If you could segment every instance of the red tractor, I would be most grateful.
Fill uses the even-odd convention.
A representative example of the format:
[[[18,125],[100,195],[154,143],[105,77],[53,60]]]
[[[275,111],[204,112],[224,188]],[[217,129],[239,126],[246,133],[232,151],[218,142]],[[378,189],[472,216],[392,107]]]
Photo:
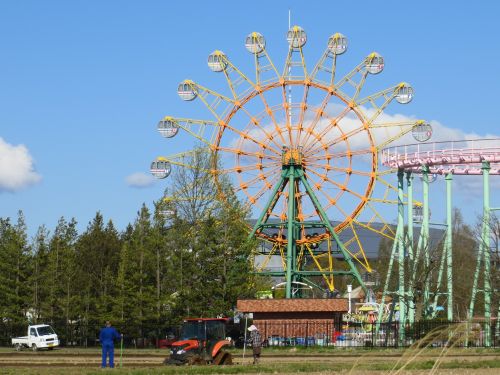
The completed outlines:
[[[228,322],[228,318],[191,318],[184,320],[179,339],[172,344],[169,358],[166,359],[164,363],[169,365],[198,364],[203,364],[226,365],[232,364],[232,355],[224,350],[231,346],[231,341],[226,338],[226,325]]]

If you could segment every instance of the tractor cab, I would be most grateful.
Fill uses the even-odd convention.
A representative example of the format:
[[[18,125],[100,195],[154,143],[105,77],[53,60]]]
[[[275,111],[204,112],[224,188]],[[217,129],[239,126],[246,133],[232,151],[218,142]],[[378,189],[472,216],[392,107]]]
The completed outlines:
[[[228,364],[232,363],[231,355],[222,349],[231,347],[231,342],[226,339],[226,325],[228,322],[228,318],[191,318],[184,320],[179,339],[171,345],[171,350],[170,357],[166,359],[165,363],[178,365],[187,364]]]

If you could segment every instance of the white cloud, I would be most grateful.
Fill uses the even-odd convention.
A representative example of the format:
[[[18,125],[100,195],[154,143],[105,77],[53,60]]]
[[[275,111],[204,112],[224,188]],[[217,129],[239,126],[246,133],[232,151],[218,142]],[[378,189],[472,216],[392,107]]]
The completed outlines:
[[[155,178],[151,175],[142,172],[138,172],[130,175],[125,178],[126,182],[128,186],[136,188],[144,188],[152,186],[155,182]]]
[[[39,182],[42,178],[34,169],[34,163],[28,149],[23,145],[19,145],[15,146],[8,143],[1,138],[0,139],[0,191],[7,191],[14,192],[35,184]]]

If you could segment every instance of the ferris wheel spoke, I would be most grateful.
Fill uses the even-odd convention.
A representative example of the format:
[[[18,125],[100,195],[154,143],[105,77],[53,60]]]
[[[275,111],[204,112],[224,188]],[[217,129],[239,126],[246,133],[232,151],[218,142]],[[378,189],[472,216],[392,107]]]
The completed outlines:
[[[179,95],[186,100],[192,100],[198,97],[217,120],[220,124],[224,117],[229,111],[232,108],[236,105],[236,101],[215,91],[202,86],[194,81],[186,80],[179,85]],[[220,107],[224,102],[226,105],[221,111]]]
[[[175,118],[170,116],[166,116],[158,123],[158,130],[165,138],[171,138],[178,134],[178,129],[182,129],[195,138],[209,146],[213,143],[218,126],[217,122],[206,120],[179,118]]]
[[[241,155],[254,157],[260,160],[261,159],[269,159],[275,161],[279,161],[282,159],[279,157],[270,155],[262,153],[263,152],[254,152],[238,149],[228,148],[230,147],[215,146],[216,151],[220,151],[236,155]]]
[[[393,100],[397,95],[398,89],[401,85],[397,85],[388,89],[372,95],[358,102],[357,105],[362,105],[368,102],[372,105],[375,111],[372,116],[368,119],[367,123],[372,124],[385,109]],[[377,105],[376,100],[379,98],[384,98],[384,102],[380,105]]]
[[[353,258],[369,272],[371,272],[371,268],[369,264],[368,260],[364,251],[364,248],[359,238],[359,236],[355,227],[353,224],[354,223],[358,224],[358,222],[354,220],[349,220],[348,224],[353,234],[353,238],[345,244],[346,249]],[[351,251],[349,247],[353,243],[357,244],[358,252]],[[360,258],[361,255],[361,260]]]
[[[304,87],[304,91],[303,96],[300,107],[300,111],[297,123],[298,123],[298,129],[296,143],[297,145],[301,145],[301,135],[303,130],[303,126],[305,114],[306,111],[308,106],[308,96],[310,87],[309,85],[305,85]]]
[[[278,245],[277,243],[273,243],[272,247],[268,254],[265,254],[265,256],[263,261],[259,267],[256,267],[256,268],[259,273],[259,271],[261,272],[266,269],[274,254],[277,253]],[[262,255],[261,252],[260,255]]]
[[[235,188],[236,193],[237,192],[248,189],[257,183],[261,181],[265,183],[270,176],[274,176],[273,177],[270,181],[275,182],[280,178],[275,173],[279,170],[279,166],[275,168],[271,168],[268,172],[263,172],[249,180],[243,181],[242,179],[238,188]],[[269,186],[266,183],[265,187]]]
[[[315,128],[319,121],[322,116],[324,115],[326,106],[328,105],[333,94],[329,91],[325,96],[320,106],[320,107],[315,110],[316,114],[315,114],[314,118],[307,128],[306,131],[306,135],[303,141],[302,142],[303,148],[306,149],[309,140],[314,133]],[[315,139],[322,143],[322,141],[321,137]],[[302,125],[302,121],[301,123],[301,127]]]
[[[325,182],[321,177],[320,180],[322,182],[316,182],[315,178],[312,178],[313,175],[309,174],[308,173],[307,178],[311,181],[311,185],[326,199],[327,203],[323,207],[324,210],[327,211],[331,208],[335,208],[335,209],[339,210],[339,206],[337,204],[341,196],[343,195],[344,191],[340,189],[335,195],[335,197],[329,194],[323,186]],[[344,182],[346,184],[348,183],[349,177],[347,176]],[[312,218],[312,214],[307,216]]]
[[[271,134],[263,127],[258,119],[250,114],[244,107],[241,107],[241,110],[247,114],[250,119],[251,123],[259,129],[266,137],[266,139],[270,140],[277,148],[279,150],[281,150],[281,145],[276,141],[274,136]],[[281,155],[281,151],[277,151],[276,149],[270,147],[271,150],[276,154]],[[283,138],[281,132],[277,134],[279,134],[280,138]],[[279,130],[279,128],[276,124],[274,128]],[[275,122],[274,118],[273,116],[272,121]],[[243,136],[241,136],[245,139],[247,138]],[[242,133],[245,134],[249,134],[247,133]]]
[[[367,202],[367,207],[371,210],[373,214],[372,218],[365,223],[358,222],[358,224],[371,231],[377,233],[386,237],[390,239],[394,238],[395,234],[390,224],[387,223],[373,206],[370,202]],[[371,226],[375,221],[375,220],[379,220],[379,223],[383,224],[382,229],[377,229]]]
[[[335,128],[338,128],[342,135],[343,136],[335,140],[337,142],[340,140],[347,139],[347,138],[339,125],[338,126],[339,121],[343,119],[352,109],[351,107],[346,107],[339,115],[329,121],[325,128],[318,134],[314,134],[313,128],[312,130],[310,127],[308,132],[309,136],[306,143],[303,145],[304,153],[308,153],[312,149],[314,145],[314,141],[319,142],[331,131]],[[326,145],[331,144],[329,141]]]
[[[373,174],[373,172],[361,171],[350,168],[351,167],[347,168],[335,167],[329,164],[310,163],[305,164],[306,168],[309,166],[310,167],[314,167],[318,169],[324,169],[328,171],[339,172],[349,174],[355,174],[355,175],[371,177]]]
[[[313,250],[309,244],[305,244],[304,246],[307,250],[310,256],[313,260],[316,267],[319,271],[323,273],[322,276],[326,283],[330,291],[334,290],[334,284],[332,275],[327,275],[323,272],[329,271],[329,272],[333,271],[333,263],[331,262],[326,266],[328,267],[323,267],[318,259],[319,259],[319,256],[314,254]],[[329,259],[331,259],[331,252],[329,247]]]
[[[357,97],[358,97],[366,81],[367,74],[378,74],[383,70],[384,66],[384,61],[382,56],[375,52],[371,52],[363,61],[337,83],[336,88],[337,93],[338,93],[345,98],[349,98],[349,101],[353,104],[357,101]],[[340,91],[343,86],[348,83],[356,90],[351,98],[344,92]],[[358,75],[360,76],[356,81],[355,77]]]
[[[205,150],[205,152],[210,153],[210,151],[206,148],[196,149],[167,156],[162,156],[158,158],[160,158],[170,163],[170,164],[193,170],[198,170],[210,174],[212,169],[206,168],[199,168],[201,167],[193,163],[193,158],[199,157],[200,150]]]
[[[227,56],[220,51],[216,51],[211,55],[219,56],[220,60],[220,64],[230,90],[232,94],[235,101],[239,102],[247,93],[256,88],[256,84],[251,80],[235,66]],[[237,89],[244,83],[248,85],[243,91]]]
[[[307,72],[305,60],[302,47],[306,42],[306,35],[303,29],[298,26],[294,26],[287,32],[287,39],[289,44],[289,48],[283,71],[282,77],[288,80],[295,80],[307,78]],[[297,75],[292,75],[292,68],[297,68],[301,70],[301,74]]]
[[[272,166],[276,168],[280,167],[280,164],[276,162],[277,163],[270,163],[265,166],[258,164],[257,165],[253,164],[244,166],[239,165],[229,168],[220,168],[215,172],[219,175],[222,175],[234,173],[234,172],[239,173],[252,171],[259,170]]]
[[[392,128],[396,128],[394,134],[388,136],[385,141],[384,141],[376,145],[378,151],[379,151],[386,147],[391,143],[412,131],[414,128],[425,124],[425,120],[415,120],[417,121],[409,122],[387,123],[382,123],[371,126],[371,129],[379,129],[386,128],[384,129]]]
[[[330,38],[328,45],[326,49],[315,66],[310,76],[311,80],[315,80],[318,82],[322,82],[317,79],[318,73],[322,71],[329,75],[331,77],[327,83],[330,87],[333,87],[335,79],[337,54],[343,53],[347,47],[346,43],[341,53],[334,43],[330,44],[330,41],[334,42],[333,38],[337,39],[341,34],[337,33]]]
[[[306,151],[307,154],[313,154],[319,151],[321,151],[321,149],[328,148],[338,143],[354,136],[364,131],[366,131],[366,127],[364,125],[360,125],[362,126],[355,128],[352,130],[346,133],[342,133],[342,135],[331,140],[326,143],[323,147],[319,146],[313,147],[309,147]],[[375,151],[373,149],[372,153]]]
[[[275,184],[279,181],[279,177],[275,176],[269,182],[267,181],[264,182],[264,186],[255,194],[254,195],[249,197],[249,201],[252,202],[256,202],[266,193],[272,189],[274,183]]]
[[[373,150],[369,148],[355,150],[354,151],[348,150],[341,152],[332,153],[328,153],[323,149],[317,149],[314,153],[312,152],[306,154],[308,161],[322,161],[326,159],[330,159],[351,158],[355,156],[360,156],[366,154],[372,154]],[[324,154],[316,155],[320,152],[324,152]]]
[[[362,201],[366,200],[367,198],[356,192],[348,188],[347,189],[347,185],[342,185],[328,177],[329,176],[319,174],[319,173],[313,170],[309,170],[323,181],[328,182],[334,185],[341,190],[349,193]]]
[[[269,82],[278,81],[282,78],[280,75],[274,64],[268,54],[266,48],[266,41],[262,34],[256,32],[252,32],[246,37],[245,46],[248,51],[254,55],[254,59],[256,76],[256,82],[257,84],[256,91],[260,91],[261,85]],[[268,79],[263,79],[263,74],[269,71],[273,75]]]
[[[342,78],[339,81],[335,86],[335,91],[343,98],[350,102],[355,102],[355,99],[359,94],[365,82],[368,73],[365,69],[365,61],[359,64]],[[355,88],[355,94],[351,97],[345,93],[342,89],[346,84],[348,84]],[[355,78],[358,75],[362,76],[356,82]]]
[[[287,134],[288,132],[288,139],[290,147],[294,147],[293,139],[292,136],[291,115],[291,103],[289,103],[287,98],[286,87],[288,87],[284,84],[283,86],[282,84],[283,103],[283,107],[285,111],[286,121],[285,119]]]

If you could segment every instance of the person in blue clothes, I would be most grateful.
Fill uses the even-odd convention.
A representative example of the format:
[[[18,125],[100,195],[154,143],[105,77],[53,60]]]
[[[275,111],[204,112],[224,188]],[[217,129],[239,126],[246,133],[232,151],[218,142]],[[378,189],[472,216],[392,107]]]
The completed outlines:
[[[111,326],[111,321],[106,321],[106,327],[102,328],[99,335],[99,339],[102,346],[102,368],[105,368],[106,366],[107,357],[109,356],[109,367],[114,369],[114,341],[119,339],[122,337],[115,328]]]

